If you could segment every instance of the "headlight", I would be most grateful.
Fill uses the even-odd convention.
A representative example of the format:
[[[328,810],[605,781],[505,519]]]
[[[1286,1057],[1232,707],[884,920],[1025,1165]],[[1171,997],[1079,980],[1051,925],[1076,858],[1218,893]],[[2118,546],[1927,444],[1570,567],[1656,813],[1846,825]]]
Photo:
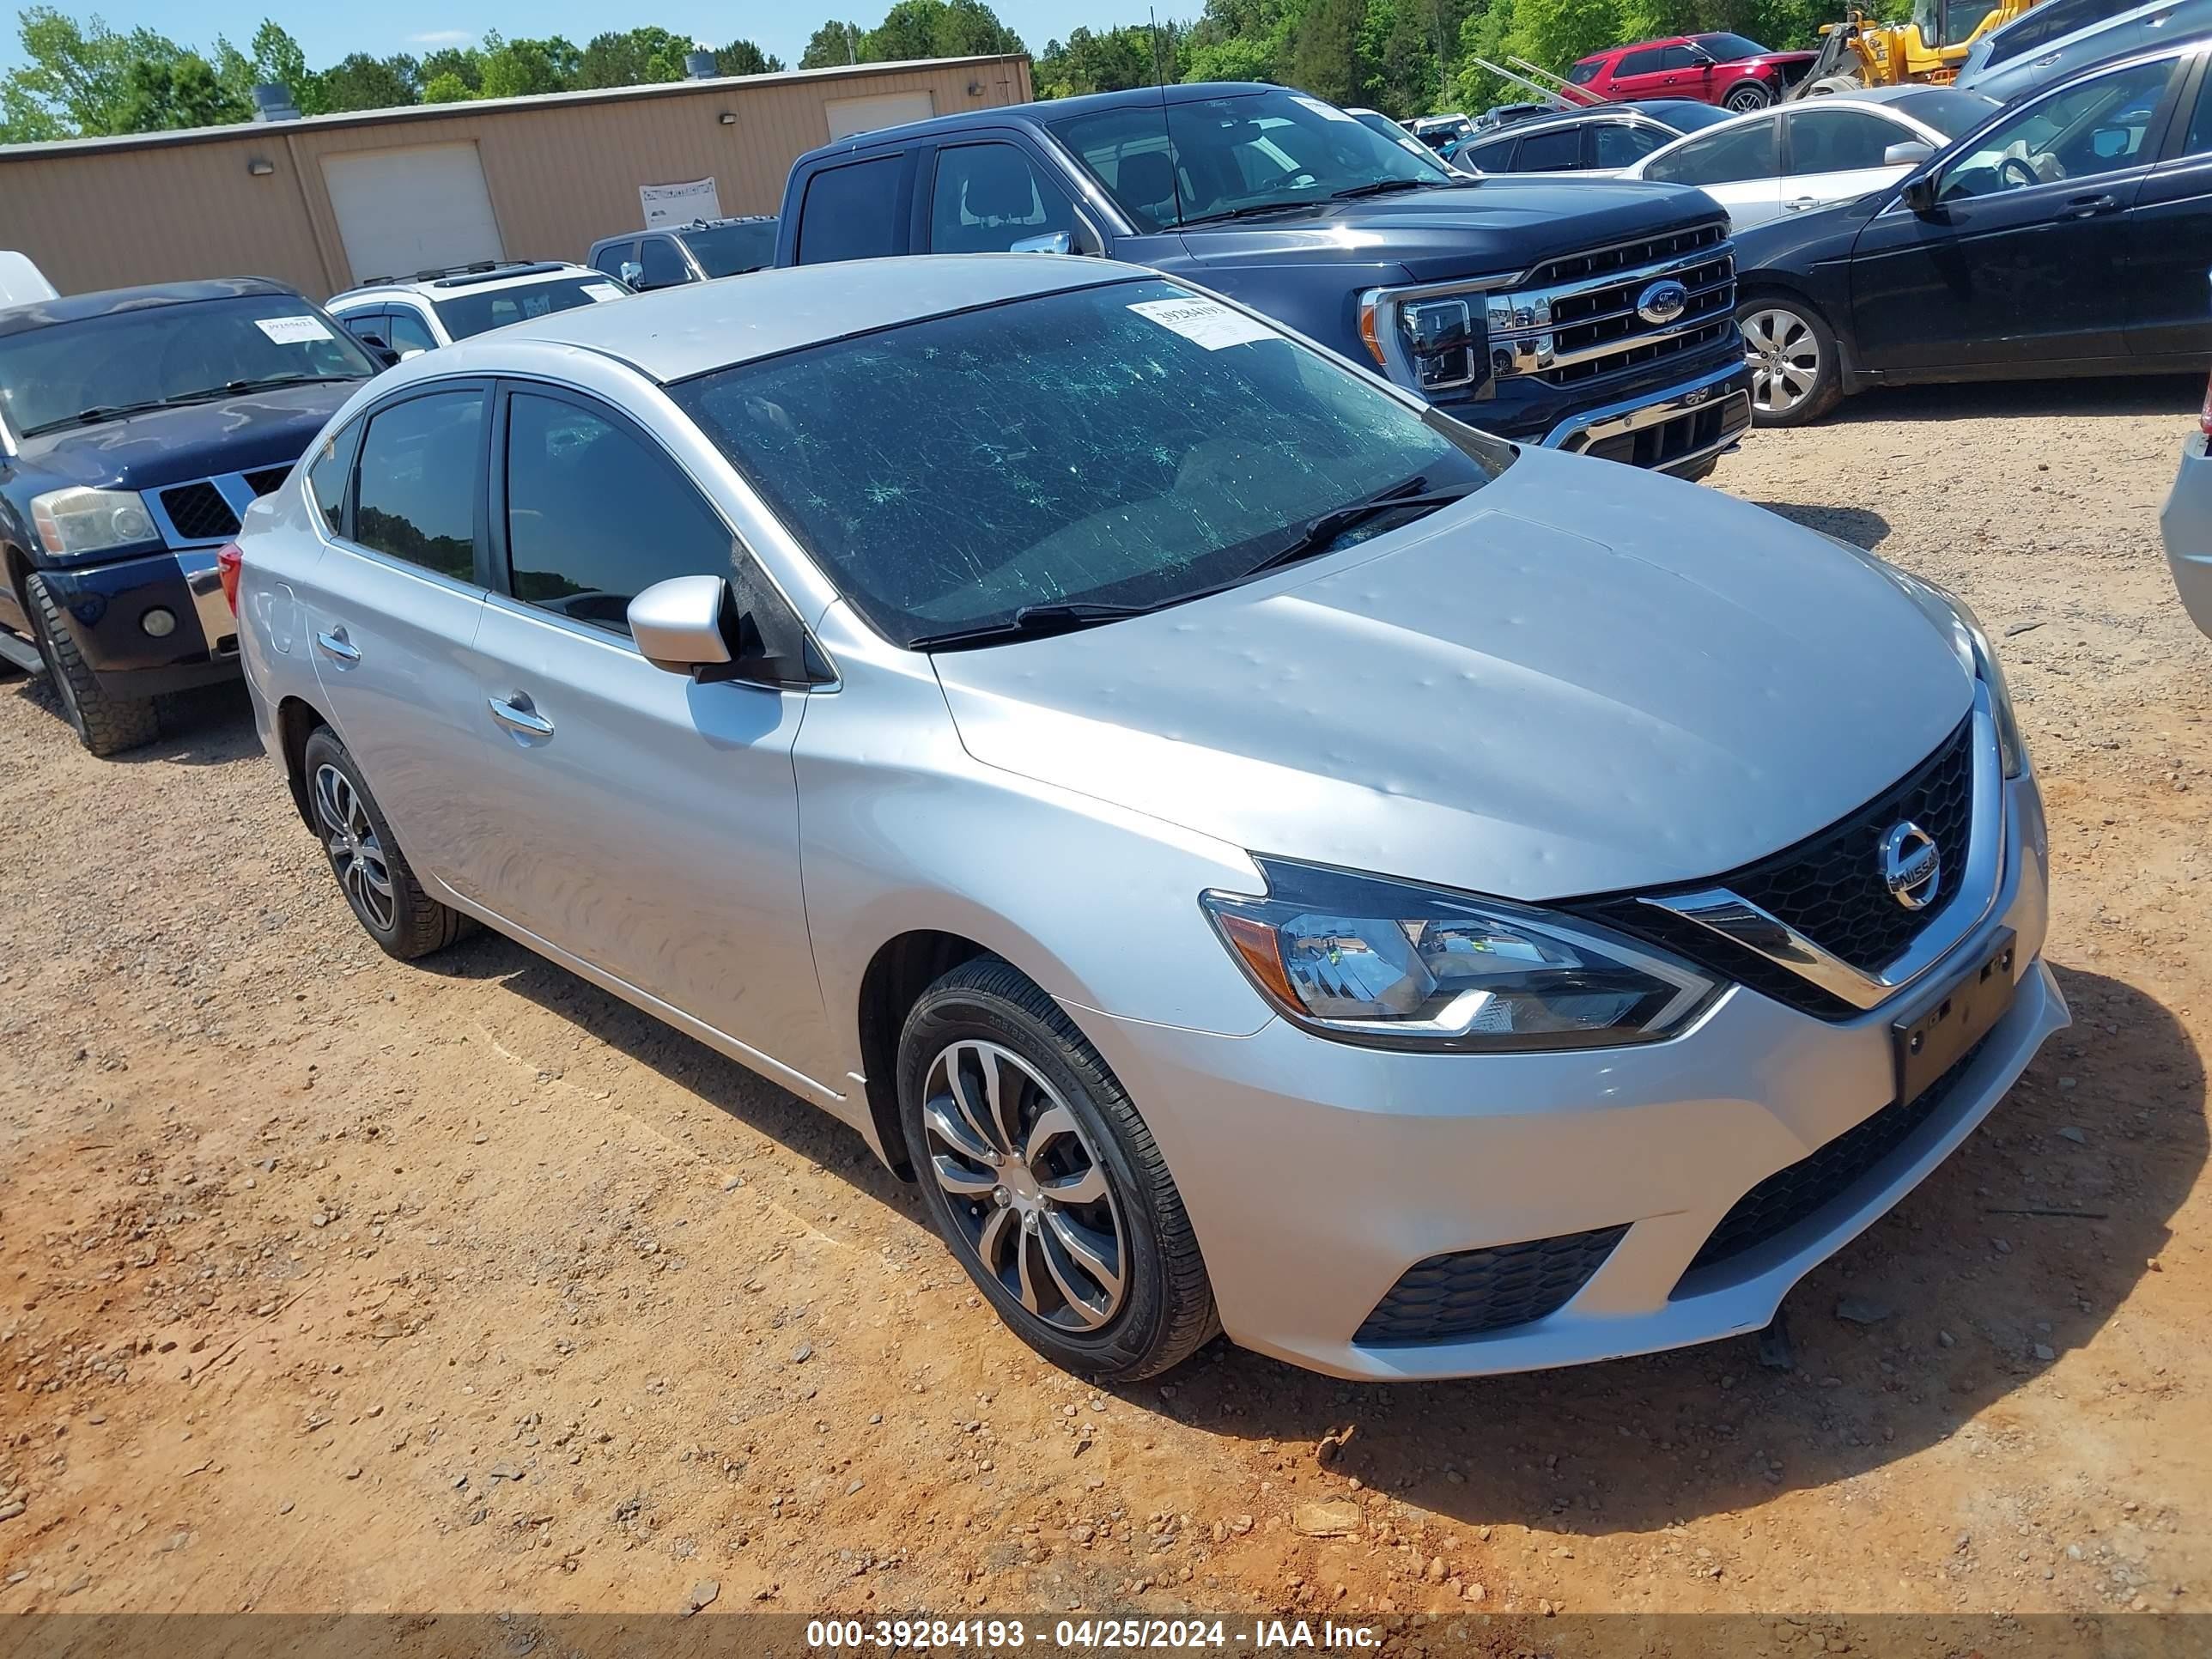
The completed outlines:
[[[1589,923],[1527,908],[1289,861],[1261,859],[1268,891],[1263,897],[1209,890],[1200,902],[1237,961],[1271,1003],[1297,1024],[1334,1037],[1381,1047],[1423,1050],[1494,1051],[1594,1048],[1658,1040],[1679,1030],[1712,1000],[1719,983]]]
[[[146,507],[137,495],[129,492],[73,487],[39,495],[31,502],[34,527],[49,552],[64,557],[159,540],[159,534]]]
[[[2016,778],[2025,770],[2026,752],[2002,665],[1981,623],[1966,602],[1941,586],[1910,574],[1844,539],[1819,532],[1898,586],[1944,635],[1963,667],[1984,684],[1990,696],[2006,778]]]

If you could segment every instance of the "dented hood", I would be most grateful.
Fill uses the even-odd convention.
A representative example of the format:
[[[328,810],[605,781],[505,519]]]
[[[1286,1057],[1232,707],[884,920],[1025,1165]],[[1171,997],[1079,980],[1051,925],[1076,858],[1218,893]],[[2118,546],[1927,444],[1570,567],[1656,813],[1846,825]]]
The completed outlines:
[[[964,747],[979,761],[1263,852],[1532,901],[1682,882],[1728,871],[1802,839],[1871,799],[1932,750],[1970,708],[1972,682],[1933,624],[1880,573],[1812,532],[1716,492],[1629,468],[1529,450],[1485,489],[1410,526],[1219,595],[1081,633],[935,656],[936,670]]]

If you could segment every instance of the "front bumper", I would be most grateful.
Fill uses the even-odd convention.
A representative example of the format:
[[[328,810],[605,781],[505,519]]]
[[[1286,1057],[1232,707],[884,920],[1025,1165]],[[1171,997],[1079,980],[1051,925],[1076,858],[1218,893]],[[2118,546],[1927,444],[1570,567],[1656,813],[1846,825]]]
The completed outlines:
[[[1496,436],[1677,472],[1699,471],[1740,441],[1751,427],[1751,374],[1737,347],[1698,367],[1675,373],[1626,390],[1618,390],[1603,404],[1589,404],[1587,388],[1566,394],[1538,380],[1516,376],[1500,382],[1496,398],[1481,401],[1434,399],[1438,410]]]
[[[1796,1281],[1899,1202],[1989,1114],[2045,1038],[2070,1020],[2060,990],[2039,955],[2047,926],[2047,837],[2033,775],[2008,784],[2004,882],[1989,915],[1913,988],[1859,1018],[1828,1024],[1736,987],[1687,1034],[1647,1048],[1480,1057],[1379,1053],[1313,1037],[1276,1020],[1247,1038],[1218,1036],[1070,1010],[1144,1109],[1166,1158],[1197,1231],[1225,1332],[1240,1345],[1325,1372],[1358,1378],[1438,1378],[1565,1365],[1712,1340],[1764,1327]],[[2006,927],[2014,933],[2015,999],[1932,1113],[1867,1172],[1792,1227],[1685,1281],[1692,1260],[1739,1198],[1881,1109],[1895,1091],[1891,1023],[1939,1002],[1954,975],[1982,960]],[[1577,1292],[1553,1313],[1507,1330],[1413,1345],[1360,1345],[1354,1334],[1410,1267],[1433,1255],[1622,1227],[1626,1234]]]
[[[2201,433],[2191,437],[2184,446],[2180,469],[2160,516],[2160,526],[2168,563],[2183,605],[2200,631],[2212,637],[2212,455],[2208,455],[2208,438]]]
[[[64,611],[64,623],[105,691],[119,697],[143,697],[233,678],[239,673],[237,626],[221,590],[216,546],[178,551],[165,551],[97,566],[50,568],[40,573]],[[175,618],[174,630],[159,638],[145,632],[144,618],[158,608]]]

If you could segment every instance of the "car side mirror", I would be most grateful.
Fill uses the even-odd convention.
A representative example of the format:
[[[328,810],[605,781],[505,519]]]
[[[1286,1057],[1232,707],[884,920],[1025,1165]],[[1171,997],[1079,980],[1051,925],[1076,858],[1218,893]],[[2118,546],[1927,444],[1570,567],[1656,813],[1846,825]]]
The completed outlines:
[[[1910,210],[1921,218],[1931,217],[1936,210],[1937,195],[1937,181],[1934,173],[1923,173],[1909,179],[1905,187],[1902,198]]]
[[[621,261],[617,273],[621,280],[634,289],[642,289],[643,271],[641,264],[635,261]]]
[[[1066,255],[1074,252],[1073,238],[1069,232],[1062,230],[1021,239],[1012,243],[1009,251],[1016,252],[1041,253]]]
[[[1933,147],[1920,141],[1905,141],[1890,144],[1884,151],[1883,165],[1893,167],[1917,167],[1931,159],[1935,153]]]
[[[738,680],[772,688],[829,683],[834,677],[794,617],[771,605],[766,637],[755,613],[743,608],[730,581],[718,574],[674,577],[653,585],[630,600],[626,614],[634,641],[649,662],[667,672],[685,675],[702,684]]]
[[[387,343],[372,337],[360,337],[362,344],[381,369],[396,366],[402,359],[401,355]]]

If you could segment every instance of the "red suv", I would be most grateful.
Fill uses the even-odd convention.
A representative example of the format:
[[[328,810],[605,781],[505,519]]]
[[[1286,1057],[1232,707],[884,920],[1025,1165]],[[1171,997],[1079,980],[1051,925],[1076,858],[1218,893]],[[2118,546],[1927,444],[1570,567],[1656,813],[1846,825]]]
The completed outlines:
[[[1570,83],[1606,102],[1666,98],[1692,100],[1741,112],[1761,108],[1772,102],[1805,74],[1817,55],[1814,52],[1771,52],[1741,35],[1723,33],[1679,37],[1612,48],[1581,59],[1567,72]]]

